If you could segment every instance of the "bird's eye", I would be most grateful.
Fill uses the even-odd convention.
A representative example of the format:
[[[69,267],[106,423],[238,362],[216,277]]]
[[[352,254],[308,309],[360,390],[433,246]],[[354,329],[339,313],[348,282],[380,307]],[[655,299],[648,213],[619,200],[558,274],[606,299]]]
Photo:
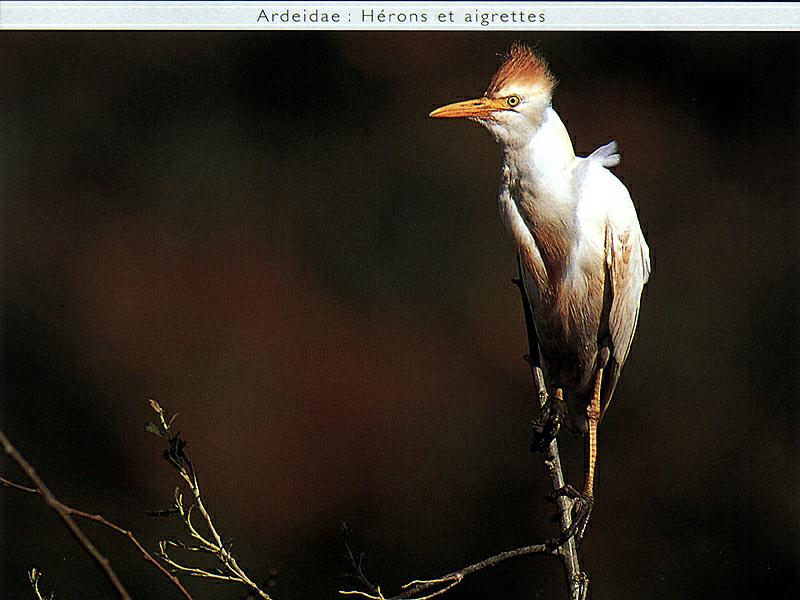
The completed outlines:
[[[521,100],[518,95],[513,95],[506,98],[506,102],[509,107],[514,107],[520,104]]]

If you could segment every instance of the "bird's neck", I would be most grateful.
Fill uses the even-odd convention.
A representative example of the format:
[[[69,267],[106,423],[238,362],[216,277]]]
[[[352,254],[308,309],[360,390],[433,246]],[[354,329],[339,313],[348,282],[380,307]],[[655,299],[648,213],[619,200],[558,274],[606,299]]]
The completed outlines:
[[[576,157],[567,131],[558,114],[549,106],[545,111],[539,125],[530,136],[516,144],[506,144],[502,145],[504,166],[508,168],[510,176],[524,185],[526,194],[537,198],[542,209],[546,209],[552,204],[559,205],[571,203],[573,208],[576,201],[573,186],[573,172]]]
[[[573,147],[565,127],[555,111],[548,106],[540,125],[526,142],[517,146],[503,145],[503,183],[507,190],[507,201],[511,205],[500,208],[511,213],[506,222],[521,254],[532,253],[530,260],[538,264],[529,266],[529,270],[538,268],[540,283],[552,286],[562,278],[575,240],[576,230],[574,226],[577,202],[577,193],[574,176],[575,158]]]

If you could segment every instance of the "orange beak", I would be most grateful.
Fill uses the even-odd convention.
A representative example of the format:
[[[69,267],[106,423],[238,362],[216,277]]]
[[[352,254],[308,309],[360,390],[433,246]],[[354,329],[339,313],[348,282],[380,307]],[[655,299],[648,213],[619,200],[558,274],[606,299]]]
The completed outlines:
[[[486,119],[491,117],[494,112],[501,110],[510,110],[504,100],[485,97],[475,99],[446,105],[435,110],[428,115],[433,118],[469,118]]]

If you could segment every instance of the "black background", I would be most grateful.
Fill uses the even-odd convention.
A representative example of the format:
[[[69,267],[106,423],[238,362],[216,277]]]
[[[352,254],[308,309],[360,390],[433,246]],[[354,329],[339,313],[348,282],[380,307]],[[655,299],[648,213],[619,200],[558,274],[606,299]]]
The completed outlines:
[[[62,500],[132,528],[148,547],[179,530],[173,520],[145,517],[145,510],[169,506],[176,480],[158,439],[143,432],[151,396],[175,413],[199,472],[208,505],[248,573],[260,581],[277,568],[274,599],[332,598],[347,585],[338,522],[347,520],[365,557],[364,568],[389,593],[409,579],[434,577],[500,551],[540,541],[554,533],[542,460],[528,452],[530,417],[535,413],[518,297],[509,280],[515,273],[514,255],[496,212],[498,149],[475,124],[434,122],[425,116],[437,105],[482,94],[502,52],[517,38],[538,44],[560,81],[554,101],[581,155],[615,138],[624,157],[616,171],[631,191],[652,251],[653,277],[644,297],[639,330],[613,405],[601,427],[596,511],[581,552],[595,598],[797,598],[798,589],[798,54],[798,37],[779,33],[485,33],[5,32],[0,37],[3,429]],[[29,598],[26,570],[35,566],[46,573],[41,586],[62,598],[113,597],[101,573],[39,499],[1,489],[3,598]],[[564,575],[554,559],[534,557],[506,564],[465,581],[451,598],[562,598]],[[136,598],[177,597],[172,588],[121,539],[83,523]],[[565,436],[562,445],[569,480],[582,482],[582,440]],[[242,598],[245,590],[189,580],[196,598]],[[21,473],[4,457],[1,473],[22,482]]]

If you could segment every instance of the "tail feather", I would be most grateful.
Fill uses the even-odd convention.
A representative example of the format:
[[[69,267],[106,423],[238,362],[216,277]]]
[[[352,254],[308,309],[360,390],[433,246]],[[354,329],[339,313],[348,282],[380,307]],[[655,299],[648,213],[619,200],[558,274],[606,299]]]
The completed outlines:
[[[589,155],[588,159],[593,160],[599,160],[603,166],[608,168],[618,166],[621,161],[621,157],[618,151],[618,145],[616,141],[611,141],[611,142],[597,149]]]

